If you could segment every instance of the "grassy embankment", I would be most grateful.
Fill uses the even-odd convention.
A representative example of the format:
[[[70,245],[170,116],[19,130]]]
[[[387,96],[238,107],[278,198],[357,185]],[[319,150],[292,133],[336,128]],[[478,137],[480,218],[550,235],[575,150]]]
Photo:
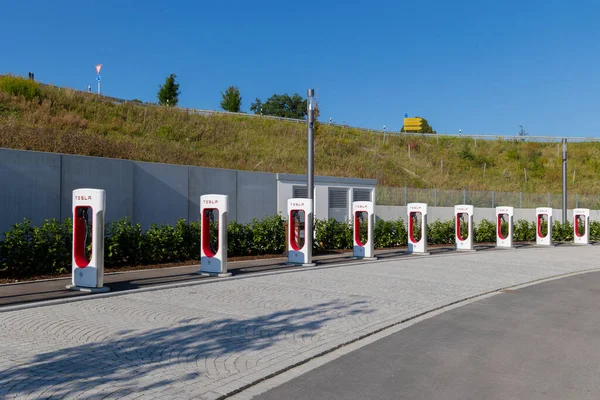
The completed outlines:
[[[303,124],[259,118],[236,116],[208,116],[190,115],[183,110],[131,103],[117,104],[96,95],[49,86],[40,86],[32,82],[11,77],[0,77],[0,147],[158,162],[269,172],[304,173],[306,169],[306,129]],[[319,124],[315,136],[315,172],[319,175],[376,178],[379,185],[425,188],[537,192],[561,192],[561,149],[558,143],[533,143],[514,141],[485,141],[439,135],[435,138],[370,134],[353,129]],[[600,189],[600,143],[569,143],[569,193],[597,193]],[[527,172],[527,183],[524,178],[524,168]],[[572,180],[574,169],[576,173],[574,184]]]

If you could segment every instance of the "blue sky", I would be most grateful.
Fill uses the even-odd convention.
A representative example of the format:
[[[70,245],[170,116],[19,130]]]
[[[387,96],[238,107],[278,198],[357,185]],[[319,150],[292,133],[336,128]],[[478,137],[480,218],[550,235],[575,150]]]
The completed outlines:
[[[264,100],[274,93],[299,93],[305,97],[307,87],[316,88],[323,118],[363,127],[399,130],[405,112],[412,116],[424,116],[439,133],[516,134],[521,124],[532,135],[565,136],[599,136],[600,106],[600,5],[592,1],[561,2],[555,1],[379,1],[312,2],[258,1],[174,1],[66,0],[58,2],[0,0],[0,73],[26,74],[32,70],[39,81],[75,88],[95,87],[95,65],[102,62],[102,90],[105,95],[155,102],[158,87],[169,73],[176,73],[181,86],[180,106],[219,109],[220,92],[236,84],[242,93],[244,111],[257,96]]]

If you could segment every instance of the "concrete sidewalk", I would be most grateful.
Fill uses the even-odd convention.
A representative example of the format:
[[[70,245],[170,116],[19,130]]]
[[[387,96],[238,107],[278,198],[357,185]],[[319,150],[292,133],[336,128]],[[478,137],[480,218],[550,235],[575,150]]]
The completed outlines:
[[[202,282],[190,286],[110,296],[92,297],[88,300],[27,309],[0,313],[0,398],[132,398],[209,399],[220,398],[247,388],[241,395],[250,397],[254,394],[252,385],[266,378],[385,328],[462,300],[518,284],[600,267],[600,248],[564,246],[553,248],[528,248],[511,251],[502,250],[444,254],[427,257],[412,256],[374,262],[327,266],[286,273],[259,273]]]
[[[184,282],[206,280],[215,278],[196,274],[200,265],[190,265],[185,266],[106,273],[104,280],[105,286],[109,287],[111,292],[118,292],[152,287],[154,286]],[[66,286],[71,283],[71,277],[33,281],[25,281],[17,283],[0,285],[0,307],[41,301],[94,295],[86,292],[66,290]],[[267,271],[273,271],[290,269],[290,266],[286,265],[287,258],[279,257],[233,262],[229,262],[229,271],[234,275],[239,275]],[[324,265],[342,262],[353,262],[351,253],[343,253],[339,254],[314,257],[319,263]],[[400,251],[384,251],[384,256],[401,255]]]
[[[109,287],[111,292],[118,292],[146,288],[161,285],[211,279],[216,278],[198,275],[194,273],[199,269],[199,265],[187,266],[105,273],[105,286]],[[10,284],[0,284],[0,311],[3,306],[22,304],[41,301],[94,295],[86,292],[66,290],[66,286],[71,283],[71,278],[60,278],[36,281],[27,281]],[[278,257],[243,261],[229,262],[229,272],[235,276],[267,271],[284,271],[292,268],[286,264],[288,258]],[[353,260],[351,251],[343,253],[315,256],[314,260],[320,265],[329,265],[339,263],[355,263],[360,261]],[[378,250],[375,254],[381,259],[388,259],[408,256],[405,248],[388,250]],[[432,254],[437,254],[454,251],[454,246],[438,246],[430,250]],[[491,249],[490,245],[478,245],[477,248],[484,250]]]

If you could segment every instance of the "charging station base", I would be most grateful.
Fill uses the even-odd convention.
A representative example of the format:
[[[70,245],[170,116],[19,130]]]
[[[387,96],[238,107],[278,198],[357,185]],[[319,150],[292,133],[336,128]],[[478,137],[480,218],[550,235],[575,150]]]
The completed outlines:
[[[216,273],[199,271],[195,273],[198,274],[202,276],[221,277],[228,277],[233,275],[230,273]]]
[[[101,288],[93,287],[84,287],[73,285],[67,285],[66,288],[70,290],[77,291],[93,293],[102,293],[109,292],[110,288],[106,286],[100,287]]]
[[[296,266],[311,267],[316,266],[316,263],[290,263],[288,262],[284,264],[288,266]]]

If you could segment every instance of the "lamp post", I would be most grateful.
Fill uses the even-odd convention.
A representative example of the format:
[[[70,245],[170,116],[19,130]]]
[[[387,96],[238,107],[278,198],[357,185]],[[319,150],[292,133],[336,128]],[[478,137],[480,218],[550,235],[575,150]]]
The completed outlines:
[[[566,223],[567,219],[567,139],[563,137],[562,142],[562,224]]]
[[[314,96],[314,89],[308,89],[307,98],[307,131],[308,135],[307,166],[307,195],[309,199],[314,200]],[[313,207],[312,214],[314,217],[314,201],[313,202]]]

